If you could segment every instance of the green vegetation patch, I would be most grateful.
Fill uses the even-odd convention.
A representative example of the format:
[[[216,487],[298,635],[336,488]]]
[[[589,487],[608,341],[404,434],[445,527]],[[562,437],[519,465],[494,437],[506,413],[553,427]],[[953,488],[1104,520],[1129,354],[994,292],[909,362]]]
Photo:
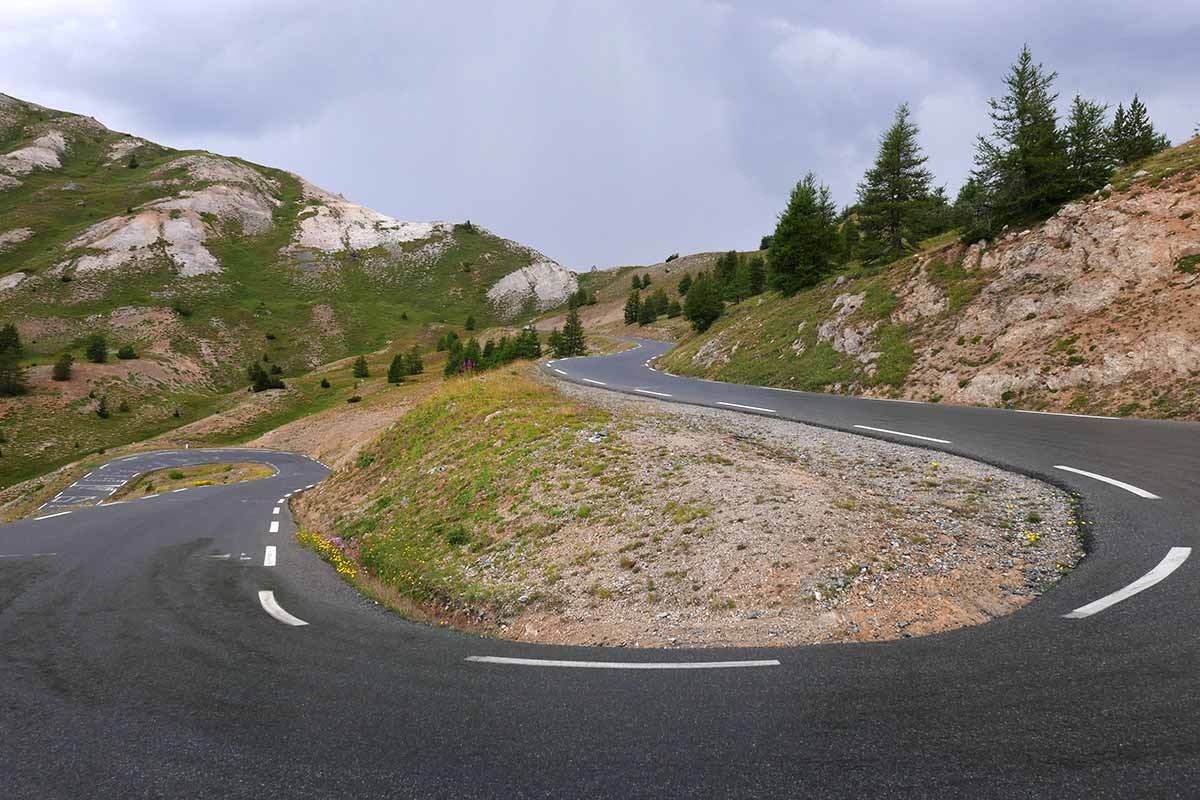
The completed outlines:
[[[586,432],[606,427],[611,421],[608,414],[573,402],[533,379],[524,368],[506,368],[475,377],[452,379],[398,420],[395,426],[362,452],[370,456],[330,480],[330,490],[336,492],[340,484],[377,486],[358,510],[345,513],[332,522],[337,535],[331,539],[350,560],[404,598],[415,602],[475,606],[511,600],[518,586],[479,578],[474,566],[479,559],[516,561],[534,550],[568,518],[587,518],[593,511],[588,507],[551,508],[541,501],[540,487],[550,482],[569,485],[592,476],[614,457],[615,436],[591,442]]]

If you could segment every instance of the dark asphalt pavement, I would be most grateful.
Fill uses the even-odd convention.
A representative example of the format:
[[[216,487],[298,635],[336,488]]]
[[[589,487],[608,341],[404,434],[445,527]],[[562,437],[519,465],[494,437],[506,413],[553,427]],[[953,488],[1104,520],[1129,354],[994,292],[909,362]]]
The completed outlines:
[[[536,646],[483,639],[408,623],[355,594],[313,554],[296,546],[287,509],[273,515],[278,499],[324,478],[325,467],[299,455],[258,451],[279,473],[267,479],[97,507],[0,526],[0,798],[687,797],[1195,797],[1200,791],[1200,640],[1197,633],[1200,558],[1190,557],[1157,584],[1080,620],[1062,615],[1121,589],[1156,567],[1172,547],[1195,548],[1200,524],[1200,426],[1187,423],[1082,418],[808,394],[671,377],[645,365],[668,346],[645,341],[640,348],[610,357],[566,360],[544,367],[559,378],[671,395],[670,401],[734,407],[953,452],[1031,474],[1079,492],[1095,533],[1091,555],[1040,600],[996,622],[943,635],[885,643],[753,650],[645,651]],[[779,666],[686,670],[580,669],[473,662],[472,656],[624,662],[779,660]],[[137,467],[206,457],[204,450],[145,455]],[[288,625],[269,615],[259,593],[266,591],[304,626]],[[1115,479],[1158,498],[1151,499],[1060,466]],[[856,428],[860,425],[947,441],[942,444]],[[264,567],[266,547],[276,547],[277,564]]]

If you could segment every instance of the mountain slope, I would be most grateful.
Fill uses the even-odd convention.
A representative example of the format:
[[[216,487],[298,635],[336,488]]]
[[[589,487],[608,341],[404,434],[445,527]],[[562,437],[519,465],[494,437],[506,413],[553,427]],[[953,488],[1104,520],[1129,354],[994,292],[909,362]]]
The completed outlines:
[[[679,374],[823,391],[1073,412],[1189,418],[1200,418],[1200,262],[1200,140],[1194,140],[1126,169],[1104,190],[1070,204],[1044,224],[969,247],[953,242],[931,247],[917,255],[877,270],[849,270],[789,299],[771,292],[735,306],[705,334],[688,336],[661,364]]]
[[[287,172],[201,151],[178,151],[107,129],[94,119],[58,112],[0,94],[0,323],[15,322],[26,346],[33,394],[0,401],[0,434],[17,441],[1,449],[0,482],[61,458],[45,452],[44,429],[90,416],[102,393],[114,404],[127,399],[142,423],[117,437],[97,425],[67,424],[79,450],[127,439],[138,430],[161,429],[208,407],[204,399],[242,384],[247,364],[264,356],[290,374],[389,343],[432,342],[438,329],[476,317],[481,325],[515,321],[560,305],[577,286],[574,274],[539,253],[470,224],[404,222],[352,203]],[[83,341],[94,333],[107,334],[111,348],[133,344],[140,358],[101,365],[83,365]],[[63,350],[75,353],[77,379],[64,384],[50,382],[47,363]]]

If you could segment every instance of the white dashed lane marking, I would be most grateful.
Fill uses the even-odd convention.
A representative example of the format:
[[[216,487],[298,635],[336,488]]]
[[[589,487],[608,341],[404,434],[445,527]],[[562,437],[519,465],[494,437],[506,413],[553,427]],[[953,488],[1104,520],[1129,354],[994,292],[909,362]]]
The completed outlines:
[[[892,430],[862,425],[854,425],[855,428],[915,439],[937,443],[946,444],[951,444],[949,440],[924,436]]]
[[[258,594],[261,605],[266,612],[278,621],[291,626],[304,626],[309,624],[305,621],[300,619],[289,613],[280,606],[276,600],[272,591],[264,590],[260,590]]]
[[[780,662],[774,659],[762,660],[691,662],[613,662],[515,658],[488,656],[470,656],[465,660],[478,663],[547,667],[597,669],[668,670],[682,670],[740,668],[779,666]]]
[[[277,516],[280,512],[280,508],[281,507],[277,506],[273,508],[272,514]]]
[[[568,374],[562,370],[555,368],[554,371],[559,374],[564,375]]]
[[[264,559],[263,566],[268,567],[276,566],[277,550],[276,546],[271,545],[265,547]]]
[[[36,520],[43,520],[61,516],[72,513],[71,511],[64,511],[51,514],[40,516],[33,518]]]
[[[279,530],[279,521],[271,521],[270,526],[269,533],[277,533]]]
[[[1146,499],[1161,499],[1159,496],[1133,485],[1099,474],[1063,465],[1054,465],[1054,468],[1070,472],[1091,478],[1117,487]]]
[[[1064,615],[1067,619],[1077,619],[1086,618],[1153,586],[1167,577],[1186,561],[1192,551],[1190,547],[1172,547],[1159,564],[1144,575],[1125,587]]]
[[[766,413],[777,413],[777,410],[742,404],[719,401],[716,404],[721,406],[756,411]]]
[[[640,393],[654,396],[659,397],[670,398],[673,396],[671,394],[638,388],[633,391]]]
[[[583,380],[586,382],[600,386],[607,386],[607,384],[603,382],[591,379],[585,378]]]

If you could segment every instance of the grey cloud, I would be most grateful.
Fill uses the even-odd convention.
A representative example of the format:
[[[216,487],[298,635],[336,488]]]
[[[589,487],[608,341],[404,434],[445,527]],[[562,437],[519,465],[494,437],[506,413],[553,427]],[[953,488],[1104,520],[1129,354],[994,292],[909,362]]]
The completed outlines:
[[[1200,10],[1193,2],[1100,5],[888,2],[836,4],[669,2],[329,3],[325,2],[145,3],[115,0],[104,5],[77,1],[20,3],[0,33],[0,90],[75,111],[175,146],[203,147],[294,170],[357,201],[404,218],[470,218],[578,267],[657,260],[670,252],[752,246],[770,227],[794,180],[811,168],[847,203],[896,104],[910,101],[939,181],[954,191],[969,168],[974,136],[986,127],[986,97],[1000,93],[1002,73],[1026,40],[1040,60],[1059,71],[1064,105],[1075,91],[1115,104],[1140,90],[1158,124],[1178,141],[1199,121],[1194,56]]]

